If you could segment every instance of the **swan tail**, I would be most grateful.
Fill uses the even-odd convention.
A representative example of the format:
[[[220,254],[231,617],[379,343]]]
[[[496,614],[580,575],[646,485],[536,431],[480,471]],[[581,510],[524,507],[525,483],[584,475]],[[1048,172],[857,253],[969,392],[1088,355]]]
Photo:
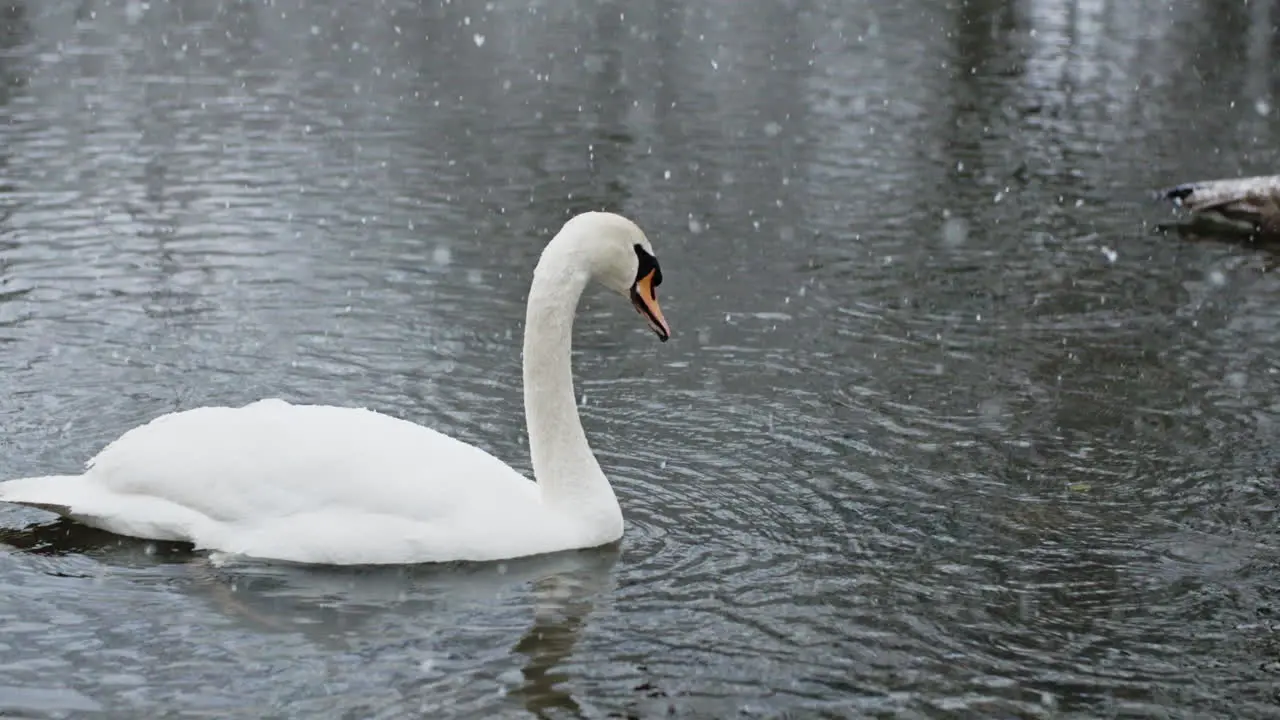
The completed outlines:
[[[87,475],[53,475],[16,479],[0,483],[0,501],[36,508],[57,514],[79,523],[117,534],[154,540],[190,542],[200,546],[208,545],[212,523],[198,512],[161,498],[111,492]]]
[[[27,506],[69,517],[74,513],[73,499],[83,492],[84,477],[80,475],[52,475],[17,479],[0,482],[0,501]]]

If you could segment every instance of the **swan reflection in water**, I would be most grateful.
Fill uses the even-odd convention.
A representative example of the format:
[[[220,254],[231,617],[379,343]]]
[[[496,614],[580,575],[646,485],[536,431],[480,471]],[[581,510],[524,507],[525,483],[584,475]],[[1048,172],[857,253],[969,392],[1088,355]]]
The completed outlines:
[[[512,617],[532,611],[531,625],[517,638],[504,660],[519,659],[519,680],[508,680],[508,694],[537,717],[559,710],[578,717],[584,713],[568,687],[572,677],[565,667],[600,597],[612,591],[614,566],[620,554],[620,543],[589,550],[572,551],[499,562],[357,567],[307,566],[262,562],[194,553],[188,544],[147,542],[98,530],[61,518],[53,522],[16,529],[0,528],[0,543],[20,550],[30,560],[39,560],[47,574],[93,577],[143,574],[151,583],[158,572],[171,579],[176,568],[187,581],[186,591],[250,633],[288,633],[330,652],[349,653],[358,648],[365,657],[382,645],[402,663],[407,644],[436,672],[454,673],[454,668],[439,665],[477,665],[492,658],[490,639],[506,633]]]

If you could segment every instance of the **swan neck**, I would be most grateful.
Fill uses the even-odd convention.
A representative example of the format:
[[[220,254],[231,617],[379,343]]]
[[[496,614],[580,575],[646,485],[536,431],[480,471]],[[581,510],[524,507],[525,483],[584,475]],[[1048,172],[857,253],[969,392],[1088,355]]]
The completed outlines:
[[[578,412],[571,370],[571,342],[574,317],[579,299],[589,279],[587,270],[575,266],[573,255],[557,252],[554,241],[544,254],[535,271],[528,302],[523,353],[524,401],[533,472],[545,498],[550,501],[572,500],[579,505],[594,498],[616,505],[616,500],[588,444]]]

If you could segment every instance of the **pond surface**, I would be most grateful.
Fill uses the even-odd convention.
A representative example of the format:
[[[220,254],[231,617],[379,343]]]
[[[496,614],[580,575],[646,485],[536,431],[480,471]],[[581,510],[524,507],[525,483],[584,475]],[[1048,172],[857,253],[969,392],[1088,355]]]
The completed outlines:
[[[346,571],[248,565],[212,567],[202,555],[84,530],[32,509],[0,507],[0,714],[28,717],[931,717],[1280,717],[1280,451],[1280,277],[1263,251],[1152,233],[1168,216],[1149,190],[1182,181],[1280,170],[1279,51],[1269,4],[1017,0],[548,2],[2,1],[0,23],[0,476],[69,472],[123,431],[166,411],[268,397],[373,407],[477,443],[528,472],[518,369],[524,296],[540,247],[572,212],[606,207],[637,219],[664,261],[663,305],[676,337],[660,345],[623,301],[590,295],[576,324],[575,369],[586,430],[619,495],[629,526],[620,547],[494,565]]]

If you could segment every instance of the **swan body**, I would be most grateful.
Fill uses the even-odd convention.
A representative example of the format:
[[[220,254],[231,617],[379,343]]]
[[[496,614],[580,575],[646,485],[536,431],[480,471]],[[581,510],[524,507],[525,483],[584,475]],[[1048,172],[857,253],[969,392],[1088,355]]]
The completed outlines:
[[[587,213],[571,219],[545,249],[536,268],[528,302],[524,352],[524,394],[535,483],[484,450],[425,427],[370,410],[261,400],[241,407],[204,407],[164,415],[125,433],[89,461],[83,474],[24,478],[0,483],[0,501],[37,507],[116,534],[156,540],[192,542],[196,547],[270,560],[342,565],[494,560],[609,544],[621,538],[624,522],[616,497],[589,448],[577,412],[569,361],[572,321],[579,296],[592,278],[628,296],[663,341],[670,335],[654,293],[662,277],[650,244],[638,227],[617,214]]]
[[[1175,206],[1189,210],[1193,221],[1205,226],[1210,226],[1220,231],[1258,236],[1264,238],[1280,238],[1280,175],[1189,182],[1159,192],[1160,196],[1173,202]]]

